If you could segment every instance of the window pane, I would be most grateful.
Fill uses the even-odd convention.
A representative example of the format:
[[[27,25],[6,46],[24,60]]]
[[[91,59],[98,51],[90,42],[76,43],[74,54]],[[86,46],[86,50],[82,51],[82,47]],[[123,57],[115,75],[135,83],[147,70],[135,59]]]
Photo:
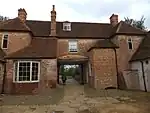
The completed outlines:
[[[19,81],[30,81],[30,62],[20,62],[19,65]]]
[[[4,35],[4,40],[7,40],[8,39],[8,35]]]
[[[69,44],[69,51],[72,52],[77,52],[77,41],[70,41]]]
[[[17,71],[18,67],[17,64],[19,63],[15,62],[15,81],[17,81],[17,75],[18,69]]]
[[[19,72],[22,72],[23,70],[22,66],[19,67]]]
[[[129,49],[132,49],[132,43],[130,42],[128,42]]]
[[[32,63],[32,78],[33,82],[34,80],[38,80],[38,63]]]
[[[30,62],[27,62],[26,64],[29,68],[30,66]]]
[[[7,48],[7,45],[8,41],[7,40],[3,40],[3,48]]]

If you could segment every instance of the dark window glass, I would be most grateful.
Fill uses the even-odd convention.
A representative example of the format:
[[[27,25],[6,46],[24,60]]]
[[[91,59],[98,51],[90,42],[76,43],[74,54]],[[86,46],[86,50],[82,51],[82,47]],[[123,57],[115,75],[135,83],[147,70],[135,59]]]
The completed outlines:
[[[133,49],[132,42],[128,42],[129,49],[132,49],[132,47]]]
[[[8,35],[4,35],[3,39],[3,43],[2,48],[8,48]]]

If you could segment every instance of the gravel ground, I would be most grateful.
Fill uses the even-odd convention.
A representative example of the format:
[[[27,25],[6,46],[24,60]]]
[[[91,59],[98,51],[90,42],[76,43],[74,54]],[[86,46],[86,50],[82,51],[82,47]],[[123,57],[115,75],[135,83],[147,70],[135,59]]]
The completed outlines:
[[[0,113],[52,113],[50,112],[54,111],[57,113],[109,113],[150,113],[150,93],[143,92],[137,91],[128,91],[112,89],[108,90],[95,90],[90,88],[86,86],[82,86],[77,84],[71,85],[73,84],[69,84],[65,86],[61,86],[55,89],[51,90],[45,91],[45,93],[37,95],[16,96],[8,95],[4,95],[0,97]]]

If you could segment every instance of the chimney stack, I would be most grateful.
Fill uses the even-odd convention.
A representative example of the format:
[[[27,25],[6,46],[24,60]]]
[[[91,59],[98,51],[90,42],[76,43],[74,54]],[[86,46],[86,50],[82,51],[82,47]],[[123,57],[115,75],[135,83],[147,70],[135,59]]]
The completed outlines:
[[[56,16],[55,5],[52,6],[51,17],[51,32],[50,36],[56,36]]]
[[[112,14],[112,16],[110,18],[110,23],[113,27],[117,25],[118,23],[118,15],[114,14]]]
[[[18,8],[18,18],[24,23],[25,22],[27,17],[27,13],[24,8],[20,8],[19,10]]]

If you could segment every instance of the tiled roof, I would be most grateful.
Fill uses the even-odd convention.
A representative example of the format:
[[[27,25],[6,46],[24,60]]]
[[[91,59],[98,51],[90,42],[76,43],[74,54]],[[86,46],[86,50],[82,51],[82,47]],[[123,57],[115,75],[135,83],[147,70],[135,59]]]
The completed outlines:
[[[56,58],[57,56],[57,39],[53,39],[47,38],[48,39],[39,38],[36,38],[32,39],[32,40],[29,46],[25,47],[25,48],[18,51],[9,55],[6,57],[4,58],[44,58],[42,59],[47,58]]]
[[[63,31],[63,22],[57,22],[56,27],[57,34],[58,38],[108,38],[112,35],[116,33],[127,34],[132,34],[137,35],[142,34],[143,36],[144,32],[143,31],[132,26],[122,21],[115,26],[117,27],[112,27],[112,25],[108,23],[96,23],[78,22],[71,22],[71,31]],[[26,23],[22,23],[19,18],[14,18],[1,23],[0,26],[0,30],[8,30],[25,31],[30,31],[32,32],[34,36],[45,37],[49,37],[50,35],[51,22],[49,21],[41,21],[27,20]]]
[[[95,48],[118,48],[118,46],[114,44],[111,40],[107,39],[102,39],[104,40],[100,40],[95,43],[95,45],[94,45],[90,48],[89,48],[88,52],[89,51]]]
[[[13,18],[15,19],[10,19],[5,21],[1,23],[0,24],[0,28],[1,32],[2,30],[13,31],[30,31],[30,29],[26,24],[22,23],[20,19],[18,18]]]
[[[120,22],[117,29],[116,28],[116,33],[121,34],[130,34],[128,35],[133,34],[138,35],[142,34],[140,35],[145,35],[146,33],[146,32],[141,30],[141,29],[131,26],[133,25],[128,24],[123,21],[120,21]]]

